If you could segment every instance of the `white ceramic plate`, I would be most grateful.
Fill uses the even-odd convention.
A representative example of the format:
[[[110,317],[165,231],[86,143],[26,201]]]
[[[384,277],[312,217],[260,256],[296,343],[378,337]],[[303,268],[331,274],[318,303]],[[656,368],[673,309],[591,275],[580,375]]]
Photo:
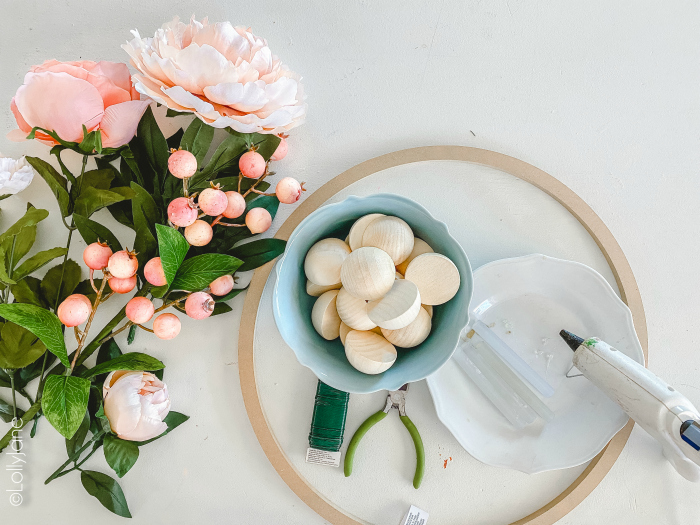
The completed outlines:
[[[572,363],[573,353],[557,334],[562,328],[584,337],[598,336],[642,364],[643,351],[635,332],[630,311],[600,274],[583,264],[539,255],[532,255],[487,263],[474,272],[474,287],[470,316],[481,320],[488,325],[555,388],[555,395],[543,401],[555,412],[555,418],[547,424],[540,420],[520,431],[512,427],[452,359],[427,379],[438,416],[462,446],[473,456],[484,463],[531,473],[574,467],[591,460],[628,421],[627,415],[584,377],[564,378]]]

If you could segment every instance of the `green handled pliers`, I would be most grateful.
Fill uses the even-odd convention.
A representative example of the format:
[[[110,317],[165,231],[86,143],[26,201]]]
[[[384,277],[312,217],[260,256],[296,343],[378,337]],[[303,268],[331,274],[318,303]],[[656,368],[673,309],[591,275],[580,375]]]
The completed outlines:
[[[404,384],[398,391],[390,391],[387,397],[386,405],[383,409],[366,419],[360,426],[353,436],[350,442],[345,456],[344,467],[344,472],[346,477],[351,475],[355,452],[360,441],[367,431],[380,421],[384,419],[392,408],[397,408],[401,420],[411,436],[415,447],[417,459],[416,469],[413,481],[414,488],[419,489],[424,473],[424,449],[421,437],[416,427],[406,414],[405,405],[405,395],[408,389],[408,384]]]

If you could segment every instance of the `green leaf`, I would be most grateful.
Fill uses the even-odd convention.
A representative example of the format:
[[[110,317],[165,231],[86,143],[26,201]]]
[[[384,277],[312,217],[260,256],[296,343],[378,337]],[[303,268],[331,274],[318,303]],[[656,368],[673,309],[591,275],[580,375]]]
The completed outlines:
[[[284,252],[286,244],[285,240],[270,238],[268,239],[260,239],[244,244],[238,246],[230,250],[229,254],[244,261],[243,265],[237,271],[246,271],[255,269],[272,260]]]
[[[20,234],[21,232],[24,236],[24,229],[29,228],[34,226],[46,218],[49,214],[48,210],[34,208],[35,207],[28,207],[27,211],[23,217],[22,217],[3,233],[0,236],[0,244],[3,244],[12,237]]]
[[[172,149],[178,149],[184,132],[183,128],[179,128],[178,130],[166,139],[166,142],[169,150]]]
[[[41,290],[46,301],[51,308],[60,303],[75,290],[81,279],[81,267],[74,261],[70,258],[66,262],[55,266],[48,270],[41,282]],[[59,283],[61,283],[61,275],[63,275],[60,293],[60,296],[58,292]]]
[[[238,136],[229,136],[218,146],[214,154],[205,168],[191,178],[190,182],[193,187],[197,186],[200,182],[208,180],[215,174],[236,163],[241,155],[247,151],[246,141],[242,138]]]
[[[44,266],[54,259],[65,255],[68,250],[63,247],[57,247],[51,249],[39,252],[26,260],[13,273],[13,280],[18,281]]]
[[[171,117],[184,116],[189,116],[193,114],[190,112],[181,112],[168,108],[166,112],[166,117],[173,118]]]
[[[64,163],[61,157],[61,152],[68,149],[61,145],[56,145],[51,148],[50,153],[56,156],[58,162],[65,177],[73,184],[76,182],[76,179]]]
[[[243,288],[235,289],[230,292],[224,296],[218,297],[214,296],[215,302],[225,302],[230,300],[234,298],[238,295],[243,292],[248,288],[246,287],[247,288]]]
[[[83,445],[90,426],[90,419],[88,411],[85,411],[83,419],[78,429],[70,439],[65,440],[67,455],[70,457],[74,455]]]
[[[214,128],[206,124],[200,118],[194,118],[185,132],[180,143],[180,147],[185,150],[189,151],[196,157],[198,165],[201,165],[209,148],[214,135]]]
[[[41,403],[42,411],[53,427],[67,439],[71,439],[78,430],[82,422],[87,409],[90,387],[90,381],[81,377],[49,375],[45,383]]]
[[[67,180],[60,174],[48,163],[40,158],[27,156],[26,159],[29,163],[47,183],[58,202],[61,213],[63,217],[69,216],[72,212],[72,208],[70,198],[67,187]]]
[[[161,369],[166,367],[163,363],[157,359],[145,354],[137,352],[132,352],[121,355],[110,360],[97,365],[93,368],[85,371],[81,376],[90,378],[100,374],[111,372],[116,370],[145,371],[152,371]]]
[[[129,144],[134,158],[143,179],[143,187],[153,194],[156,201],[160,201],[160,190],[162,182],[167,172],[167,165],[169,154],[167,142],[156,121],[152,111],[149,106],[139,122],[136,135]]]
[[[166,435],[189,419],[189,416],[176,412],[170,411],[163,421],[167,425],[167,429],[163,433],[156,437],[148,440],[139,442],[135,442],[138,446],[142,446],[146,444],[150,443]]]
[[[77,228],[83,239],[88,245],[98,241],[106,242],[114,252],[122,250],[122,246],[114,234],[106,227],[84,216],[74,213],[73,215],[73,219]]]
[[[166,226],[160,224],[156,224],[159,252],[161,262],[165,275],[168,284],[172,284],[173,280],[189,249],[189,244],[182,234],[176,229]]]
[[[122,353],[117,343],[112,338],[101,345],[96,360],[96,365],[100,365],[122,355]],[[108,374],[106,373],[95,376],[95,381],[101,385]]]
[[[99,143],[99,149],[98,153],[102,152],[101,151],[101,140],[98,136],[101,134],[100,130],[96,130],[91,132],[88,132],[84,124],[83,127],[83,138],[78,146],[81,151],[85,153],[90,153],[95,152]]]
[[[130,470],[137,460],[139,456],[139,448],[134,442],[121,439],[108,433],[104,439],[103,445],[105,458],[110,467],[114,470],[118,477],[121,478]]]
[[[75,202],[74,212],[83,216],[89,217],[97,211],[103,208],[122,201],[127,200],[133,197],[133,192],[129,192],[124,188],[114,188],[110,190],[104,190],[91,187],[83,189]]]
[[[135,191],[136,195],[132,200],[132,210],[134,225],[136,236],[134,244],[134,248],[137,253],[140,268],[142,268],[149,259],[154,256],[157,248],[157,242],[155,236],[155,224],[159,222],[159,212],[153,197],[143,188],[132,181],[131,188]]]
[[[46,350],[46,347],[36,336],[26,329],[12,322],[5,322],[0,331],[0,367],[6,369],[19,369],[28,366],[42,356]]]
[[[269,212],[273,219],[274,219],[280,203],[276,196],[272,195],[273,196],[260,196],[249,202],[246,208],[246,213],[254,208],[265,208]],[[245,215],[241,216],[245,218]]]
[[[14,412],[13,405],[4,401],[5,400],[0,399],[0,418],[6,423],[11,423],[14,418]],[[17,418],[21,418],[24,413],[18,406],[16,412],[17,414]]]
[[[117,481],[108,476],[97,471],[81,470],[81,482],[86,491],[93,496],[106,508],[115,514],[125,518],[132,518],[123,492]]]
[[[229,305],[223,302],[217,302],[211,315],[214,316],[230,312],[233,309]]]
[[[131,345],[134,342],[137,330],[137,325],[131,325],[128,332],[127,339],[127,345]]]
[[[203,290],[213,281],[219,277],[233,274],[243,263],[240,259],[223,254],[209,253],[193,257],[183,262],[171,286],[171,289],[178,290],[184,290],[192,292]]]
[[[45,353],[43,357],[35,361],[30,365],[19,370],[15,378],[15,385],[17,389],[22,389],[26,387],[28,383],[40,376],[44,365],[44,359],[46,359],[46,366],[45,370],[48,370],[57,358],[51,353]],[[59,366],[63,368],[63,364]]]
[[[76,183],[71,186],[70,193],[71,198],[75,201],[83,191],[84,191],[88,188],[92,188],[105,190],[109,190],[115,175],[115,171],[112,167],[105,169],[100,169],[87,171],[76,179]]]
[[[30,331],[42,341],[49,351],[58,357],[65,366],[69,366],[69,364],[61,323],[56,315],[44,309],[32,304],[25,304],[15,303],[13,304],[0,304],[0,316]]]
[[[20,234],[8,238],[0,245],[0,249],[4,254],[4,269],[13,271],[18,264],[27,254],[31,249],[35,241],[37,232],[37,225],[24,228]],[[10,257],[12,261],[13,268],[10,268]],[[14,252],[13,249],[13,242],[14,244]]]
[[[16,284],[11,286],[10,290],[16,302],[21,303],[33,304],[46,309],[48,306],[41,291],[41,281],[37,278],[28,276]]]

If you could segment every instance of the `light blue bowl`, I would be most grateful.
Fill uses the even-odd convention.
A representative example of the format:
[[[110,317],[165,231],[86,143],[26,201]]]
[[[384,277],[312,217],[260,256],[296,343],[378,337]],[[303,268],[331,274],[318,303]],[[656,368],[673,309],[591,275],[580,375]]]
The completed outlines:
[[[461,330],[469,323],[469,305],[473,288],[472,271],[468,258],[459,244],[449,233],[446,225],[438,221],[423,207],[410,199],[392,194],[378,194],[365,197],[351,196],[341,202],[324,206],[311,214],[295,229],[288,241],[285,252],[276,265],[277,278],[273,294],[274,317],[283,339],[292,348],[301,364],[311,369],[321,381],[337,389],[352,393],[369,393],[381,390],[396,390],[404,384],[423,379],[439,369],[451,356],[457,344]],[[460,271],[461,285],[455,297],[445,304],[434,307],[431,333],[424,343],[412,349],[398,349],[398,357],[394,365],[383,374],[369,375],[359,372],[350,365],[345,356],[344,348],[339,339],[327,341],[316,332],[311,321],[311,311],[316,298],[308,295],[305,288],[304,259],[309,249],[319,240],[329,237],[345,238],[355,219],[370,213],[379,213],[400,217],[410,225],[416,236],[428,242],[435,251],[449,257]]]

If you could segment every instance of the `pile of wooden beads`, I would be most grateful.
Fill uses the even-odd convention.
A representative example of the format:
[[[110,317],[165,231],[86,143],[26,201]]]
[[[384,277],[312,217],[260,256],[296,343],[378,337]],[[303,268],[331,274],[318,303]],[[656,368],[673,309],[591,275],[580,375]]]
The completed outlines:
[[[309,295],[318,297],[312,309],[312,323],[317,332],[327,340],[340,339],[345,348],[346,357],[353,367],[366,374],[379,374],[390,368],[397,359],[397,347],[406,349],[418,346],[428,337],[432,327],[433,306],[444,304],[455,296],[460,286],[459,270],[450,259],[433,251],[427,242],[415,237],[409,225],[400,218],[374,213],[359,218],[353,225],[346,239],[327,238],[315,243],[306,255],[304,269],[307,279],[306,290]]]

